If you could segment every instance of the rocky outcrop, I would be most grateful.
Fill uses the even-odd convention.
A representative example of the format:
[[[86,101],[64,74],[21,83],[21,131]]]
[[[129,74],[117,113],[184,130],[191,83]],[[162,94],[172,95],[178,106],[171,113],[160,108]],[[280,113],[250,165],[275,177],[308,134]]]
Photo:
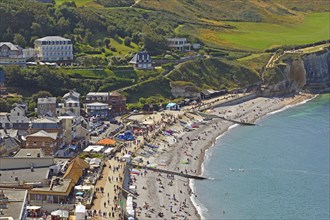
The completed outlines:
[[[306,82],[305,86],[308,88],[316,88],[329,87],[330,85],[330,49],[328,48],[327,50],[320,52],[306,55],[302,57],[302,59],[304,63],[304,68],[306,72]]]
[[[286,61],[284,68],[277,68],[283,70],[276,73],[279,74],[283,74],[284,80],[273,85],[269,85],[262,91],[263,95],[280,94],[288,93],[301,90],[301,89],[318,90],[322,90],[330,87],[330,48],[325,49],[315,53],[305,54]]]

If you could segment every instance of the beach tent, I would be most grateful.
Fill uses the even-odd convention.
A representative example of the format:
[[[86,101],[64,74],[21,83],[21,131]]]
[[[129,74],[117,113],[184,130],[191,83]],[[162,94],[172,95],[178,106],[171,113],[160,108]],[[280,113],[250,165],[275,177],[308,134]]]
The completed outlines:
[[[66,210],[58,210],[51,212],[51,216],[59,216],[61,220],[62,219],[68,219],[69,217],[69,212]]]
[[[104,146],[98,145],[91,145],[89,146],[85,149],[82,151],[87,152],[95,152],[97,153],[104,149]]]
[[[89,163],[91,165],[100,165],[101,161],[101,159],[97,158],[92,158]]]
[[[89,190],[93,187],[92,186],[86,185],[79,185],[75,186],[75,189],[78,190]]]
[[[115,148],[110,148],[112,147],[108,148],[103,152],[106,154],[110,154],[114,149]]]
[[[85,206],[80,204],[78,205],[76,205],[75,213],[76,215],[76,220],[85,220],[86,210]]]
[[[126,161],[126,162],[130,162],[131,160],[131,155],[127,154],[125,155],[124,155],[122,159]]]
[[[112,139],[108,138],[105,138],[97,142],[97,144],[102,145],[108,146],[113,145],[115,145],[116,141]]]
[[[168,103],[166,106],[167,111],[168,110],[171,110],[175,109],[177,104],[175,103]]]

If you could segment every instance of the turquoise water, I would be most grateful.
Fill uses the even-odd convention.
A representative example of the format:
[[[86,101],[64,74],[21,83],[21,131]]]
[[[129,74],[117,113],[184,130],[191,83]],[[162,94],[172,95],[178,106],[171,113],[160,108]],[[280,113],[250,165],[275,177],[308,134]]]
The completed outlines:
[[[276,219],[306,219],[311,220],[330,219],[329,209],[330,191],[329,149],[330,141],[330,94],[324,94],[306,103],[269,116],[257,122],[260,126],[248,127],[239,126],[232,129],[219,139],[215,145],[207,153],[207,157],[204,164],[204,175],[213,178],[210,180],[194,181],[194,191],[198,195],[197,202],[200,206],[204,219],[263,219],[267,220]]]

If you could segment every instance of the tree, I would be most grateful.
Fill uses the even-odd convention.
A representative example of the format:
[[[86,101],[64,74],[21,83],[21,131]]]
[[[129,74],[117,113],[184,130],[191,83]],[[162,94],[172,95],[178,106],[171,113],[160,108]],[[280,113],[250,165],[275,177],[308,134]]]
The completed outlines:
[[[40,24],[33,22],[31,26],[32,34],[33,35],[38,35],[36,36],[40,35],[41,31],[41,27]]]
[[[107,27],[107,31],[109,35],[109,36],[114,37],[116,34],[116,27],[112,25],[110,25]]]
[[[110,39],[108,38],[104,38],[103,42],[106,48],[109,48],[110,46]]]
[[[84,43],[89,44],[91,43],[93,35],[91,31],[88,29],[87,28],[84,39]]]
[[[96,45],[101,48],[103,44],[102,42],[103,41],[99,39],[97,40],[96,41]]]
[[[124,43],[126,46],[130,46],[131,42],[131,38],[127,36],[124,38]]]
[[[35,102],[39,101],[38,100],[38,98],[41,98],[52,97],[52,94],[50,92],[46,91],[39,91],[39,92],[33,95],[32,96],[32,100]]]
[[[24,37],[20,34],[15,34],[14,37],[13,42],[18,45],[22,47],[25,47],[26,45],[26,41]]]
[[[10,105],[9,104],[5,99],[1,98],[0,99],[0,111],[2,112],[6,112],[10,110]]]

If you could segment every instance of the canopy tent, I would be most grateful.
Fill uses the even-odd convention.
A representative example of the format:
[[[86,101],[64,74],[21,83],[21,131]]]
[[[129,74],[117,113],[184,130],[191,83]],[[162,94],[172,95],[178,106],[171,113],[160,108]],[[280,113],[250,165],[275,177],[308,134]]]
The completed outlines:
[[[100,165],[101,161],[101,159],[97,158],[92,158],[89,162],[90,165]]]
[[[111,147],[107,149],[103,152],[106,154],[110,154],[114,149],[115,148],[111,148]]]
[[[126,162],[130,162],[131,160],[131,155],[127,154],[123,156],[122,159],[126,161]]]
[[[108,138],[105,138],[97,142],[97,144],[102,145],[107,145],[107,146],[111,145],[115,145],[116,141],[112,139]]]
[[[29,210],[36,210],[41,209],[41,206],[27,206],[26,209]]]
[[[91,145],[89,146],[85,149],[82,151],[87,152],[99,152],[104,149],[104,146],[98,145]]]
[[[86,210],[85,206],[80,204],[78,205],[76,205],[75,212],[76,216],[76,220],[85,220]]]
[[[92,186],[86,185],[79,185],[74,187],[76,188],[74,189],[79,190],[89,190],[93,187]]]
[[[51,212],[51,216],[59,216],[61,218],[69,218],[69,212],[66,210],[58,210]]]

